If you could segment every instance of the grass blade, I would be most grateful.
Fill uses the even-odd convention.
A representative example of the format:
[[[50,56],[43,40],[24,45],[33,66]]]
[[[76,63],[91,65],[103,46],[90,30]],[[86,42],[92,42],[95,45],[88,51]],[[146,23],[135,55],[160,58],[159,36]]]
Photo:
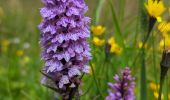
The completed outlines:
[[[96,25],[100,23],[99,22],[100,17],[102,8],[105,1],[106,0],[99,0],[96,12],[95,19],[95,23]]]
[[[115,31],[115,36],[119,43],[123,48],[125,48],[124,39],[123,35],[120,28],[117,17],[116,16],[115,10],[113,4],[112,5],[112,0],[107,0],[110,2],[108,2],[110,6],[112,14],[112,19]]]

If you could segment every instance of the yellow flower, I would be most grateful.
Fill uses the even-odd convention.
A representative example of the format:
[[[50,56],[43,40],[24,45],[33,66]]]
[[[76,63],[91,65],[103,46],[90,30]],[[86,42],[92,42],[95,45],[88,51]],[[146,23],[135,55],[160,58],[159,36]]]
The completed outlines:
[[[93,43],[97,46],[101,46],[104,45],[105,41],[104,39],[99,39],[98,37],[94,37],[93,39]]]
[[[121,54],[122,50],[121,46],[120,48],[119,46],[116,42],[114,37],[112,37],[108,40],[108,44],[111,46],[110,51],[111,53],[120,54]]]
[[[6,47],[9,46],[10,42],[9,40],[5,39],[6,40],[2,40],[1,45]]]
[[[91,29],[92,33],[95,35],[99,36],[103,34],[105,32],[106,28],[102,26],[92,26]]]
[[[23,58],[23,62],[26,64],[30,62],[30,58],[27,56],[26,56]]]
[[[4,15],[3,9],[0,7],[0,17]]]
[[[164,35],[164,39],[161,40],[159,44],[160,49],[161,51],[164,47],[167,48],[167,47],[170,48],[170,36],[166,34]]]
[[[138,47],[138,48],[142,48],[143,44],[143,42],[139,42]],[[147,44],[146,45],[145,43],[144,48],[147,48]]]
[[[22,50],[17,50],[16,55],[19,56],[23,56],[24,55],[24,51]]]
[[[24,66],[30,62],[30,58],[28,56],[24,56],[22,59],[21,57],[20,64]]]
[[[154,94],[155,99],[158,99],[159,95],[158,92],[155,91]],[[162,93],[161,100],[164,100],[164,95]]]
[[[162,39],[159,44],[160,45],[160,49],[164,48],[165,46],[164,42],[166,42]]]
[[[156,18],[160,18],[161,15],[166,9],[162,0],[161,0],[158,2],[157,0],[153,1],[155,0],[148,0],[147,4],[146,2],[145,5],[145,6],[147,10],[149,15]]]
[[[152,82],[150,84],[149,82],[149,87],[153,90],[155,91],[159,89],[160,85],[158,84],[156,84]]]
[[[8,50],[9,44],[10,46],[10,41],[6,39],[5,39],[1,41],[2,49],[3,52],[7,52]]]
[[[168,94],[168,100],[170,100],[170,94]]]
[[[108,43],[110,44],[114,44],[115,43],[115,39],[116,38],[113,37],[109,38]]]
[[[163,35],[169,32],[170,32],[170,23],[168,22],[164,22],[166,21],[162,22],[158,25],[158,29],[162,34],[163,32]]]

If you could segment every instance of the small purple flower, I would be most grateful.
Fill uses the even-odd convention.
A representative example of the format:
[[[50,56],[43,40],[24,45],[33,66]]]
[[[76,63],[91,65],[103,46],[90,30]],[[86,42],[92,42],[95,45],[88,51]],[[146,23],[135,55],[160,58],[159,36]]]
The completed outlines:
[[[89,73],[89,67],[87,64],[88,62],[91,58],[90,50],[88,42],[86,41],[90,36],[89,27],[88,25],[90,21],[90,18],[84,16],[88,8],[85,3],[84,0],[42,0],[45,6],[41,8],[40,12],[43,18],[43,19],[42,23],[38,26],[41,32],[41,38],[40,42],[42,47],[42,60],[46,61],[45,62],[45,65],[43,70],[43,74],[45,75],[42,81],[45,86],[49,80],[50,78],[55,84],[56,85],[52,87],[57,87],[57,91],[62,91],[61,94],[68,92],[72,88],[77,87],[80,83],[80,77],[82,73]]]
[[[131,72],[129,68],[127,67],[122,71],[121,76],[115,75],[114,80],[117,82],[114,84],[110,83],[108,84],[110,88],[109,93],[109,95],[104,99],[107,100],[135,100],[134,90],[135,84],[134,80],[136,80],[131,76]]]

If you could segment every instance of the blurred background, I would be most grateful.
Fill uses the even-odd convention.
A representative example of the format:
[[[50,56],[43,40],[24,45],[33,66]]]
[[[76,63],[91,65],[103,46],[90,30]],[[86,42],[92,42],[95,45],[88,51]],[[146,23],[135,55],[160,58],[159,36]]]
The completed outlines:
[[[52,100],[58,95],[53,95],[53,92],[40,84],[41,76],[40,70],[42,69],[43,65],[43,61],[40,60],[40,55],[41,49],[39,44],[40,32],[37,27],[42,19],[39,12],[40,8],[44,6],[43,5],[40,0],[0,0],[0,100]],[[120,27],[126,40],[118,40],[127,43],[124,51],[128,51],[125,54],[123,51],[122,56],[117,56],[113,55],[107,64],[103,66],[109,67],[113,66],[109,72],[109,78],[106,80],[100,72],[98,74],[97,79],[102,80],[106,84],[102,85],[105,88],[101,90],[105,96],[107,93],[107,82],[112,81],[112,77],[122,68],[126,66],[132,65],[133,76],[139,77],[139,69],[138,64],[132,64],[132,61],[135,57],[140,39],[141,34],[139,34],[139,38],[135,38],[136,44],[132,41],[136,35],[135,33],[141,33],[135,30],[139,15],[138,12],[139,11],[138,0],[112,0],[114,5],[115,13],[118,18]],[[85,0],[89,8],[87,15],[93,19],[91,25],[101,25],[107,28],[104,36],[103,37],[106,39],[114,34],[115,31],[114,22],[112,22],[113,16],[108,2],[105,0],[101,7],[100,16],[97,16],[98,6],[100,0]],[[97,95],[99,94],[97,89],[93,80],[93,76],[89,75],[84,77],[83,92],[87,92],[81,98],[85,100],[90,100],[90,98],[94,98],[94,100],[100,100]],[[101,62],[105,60],[105,48],[92,45],[92,50],[93,58],[92,62],[95,67],[96,71],[100,68]],[[159,68],[159,62],[161,57],[161,53],[159,51],[159,55],[156,55],[156,60],[157,70],[154,70],[151,68],[146,71],[150,72],[148,76],[148,82],[156,82],[154,76]],[[153,98],[153,93],[149,88],[147,92],[152,94],[147,97]],[[138,85],[135,91],[138,91],[139,86]],[[155,65],[149,63],[150,67]],[[159,77],[157,74],[156,78],[158,81]],[[147,60],[147,62],[151,62],[151,60]],[[147,58],[151,57],[148,54]],[[136,82],[138,82],[138,78],[137,77]],[[135,95],[139,96],[139,93]],[[167,6],[169,3],[167,1]],[[151,98],[147,100],[152,100]],[[90,39],[90,43],[92,43]]]

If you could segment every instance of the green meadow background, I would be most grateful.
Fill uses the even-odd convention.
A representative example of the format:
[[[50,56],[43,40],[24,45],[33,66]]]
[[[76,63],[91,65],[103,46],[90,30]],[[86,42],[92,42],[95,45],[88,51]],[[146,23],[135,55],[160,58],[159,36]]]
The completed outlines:
[[[142,40],[145,35],[147,31],[147,24],[148,17],[145,10],[144,5],[144,0],[85,0],[88,6],[89,6],[89,10],[86,15],[91,17],[91,22],[90,26],[101,25],[107,28],[102,37],[107,41],[109,37],[114,36],[117,42],[123,49],[122,53],[119,55],[112,54],[105,51],[105,45],[100,47],[93,45],[92,40],[93,34],[90,35],[92,36],[89,40],[92,50],[93,59],[88,63],[92,66],[93,64],[93,69],[90,75],[84,75],[82,83],[80,90],[82,93],[81,100],[103,100],[108,94],[108,87],[107,82],[114,82],[113,77],[116,74],[120,73],[121,69],[125,68],[126,66],[130,67],[132,71],[132,75],[135,77],[136,87],[134,91],[136,96],[136,100],[140,100],[141,96],[142,95],[146,96],[147,100],[155,100],[154,93],[155,91],[150,90],[149,84],[152,82],[156,84],[159,83],[160,63],[162,53],[159,49],[159,42],[162,37],[160,32],[157,29],[157,23],[152,32],[152,34],[147,43],[147,47],[145,51],[146,79],[144,83],[140,82],[141,77],[142,55],[139,54],[140,50],[138,47],[138,43]],[[42,19],[39,12],[40,8],[44,6],[43,5],[40,0],[0,0],[0,68],[0,100],[58,100],[58,94],[57,94],[43,86],[40,83],[42,75],[41,75],[40,71],[43,67],[43,61],[41,61],[40,56],[41,48],[39,44],[40,32],[37,27]],[[166,78],[163,91],[164,93],[164,99],[168,100],[168,95],[170,92],[170,73]],[[168,20],[170,20],[170,14],[167,13],[163,16]],[[166,0],[165,3],[166,6],[170,5],[170,1]],[[142,90],[141,86],[146,87],[146,90]],[[145,94],[141,92],[146,91]]]

